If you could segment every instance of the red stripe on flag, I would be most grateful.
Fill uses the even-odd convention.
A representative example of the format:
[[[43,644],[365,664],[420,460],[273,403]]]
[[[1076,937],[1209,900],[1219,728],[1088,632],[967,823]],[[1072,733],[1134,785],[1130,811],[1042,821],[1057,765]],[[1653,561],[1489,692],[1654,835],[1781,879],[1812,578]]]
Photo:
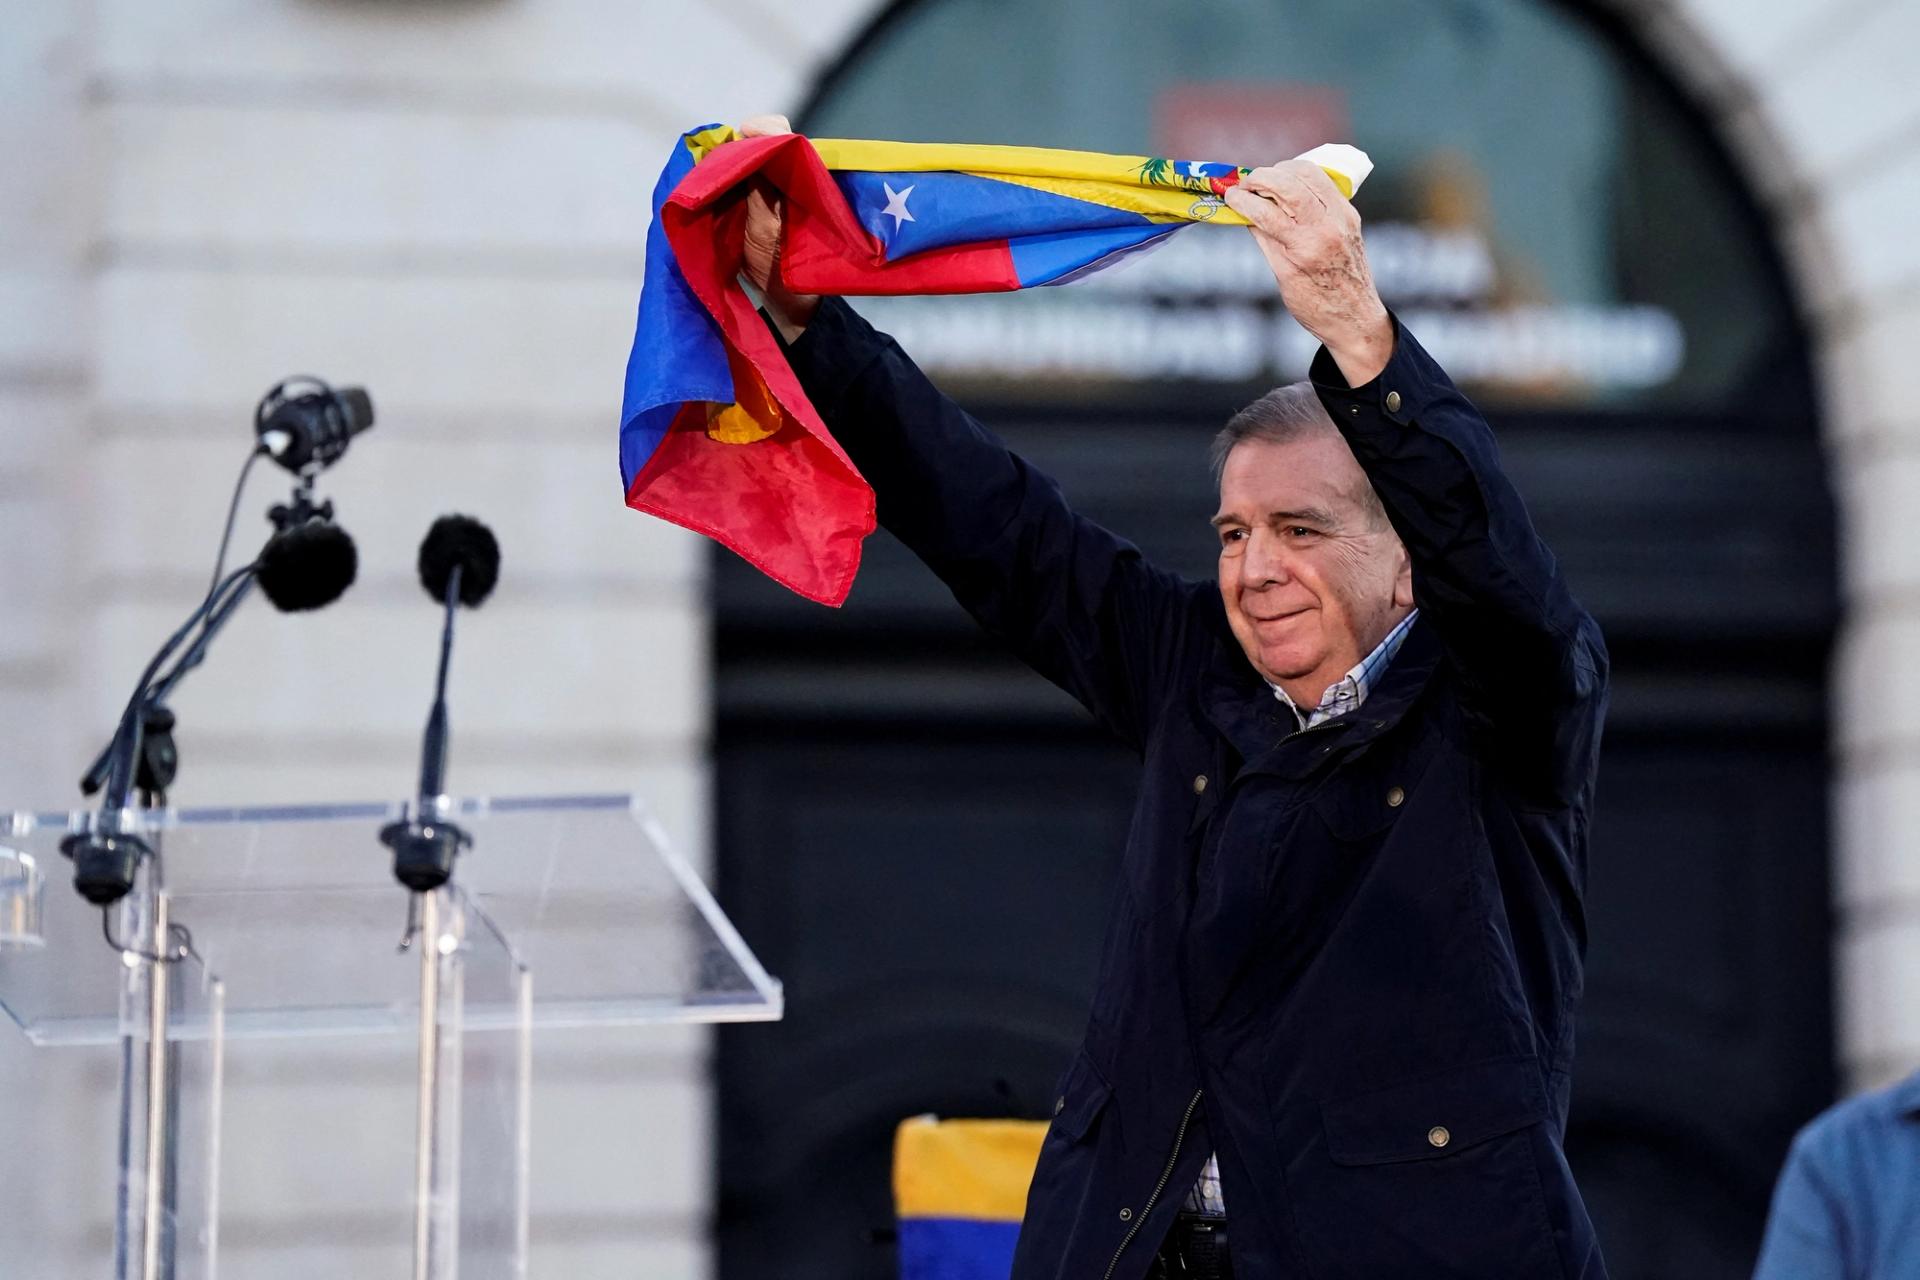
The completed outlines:
[[[687,175],[661,210],[662,225],[689,286],[718,324],[728,348],[755,368],[784,411],[778,433],[751,444],[722,444],[707,436],[704,404],[684,409],[630,487],[627,504],[712,536],[794,591],[825,604],[842,604],[858,569],[861,541],[875,526],[874,495],[821,421],[739,281],[745,208],[743,181],[797,142],[819,166],[818,157],[803,140],[789,136],[738,142],[714,150]]]

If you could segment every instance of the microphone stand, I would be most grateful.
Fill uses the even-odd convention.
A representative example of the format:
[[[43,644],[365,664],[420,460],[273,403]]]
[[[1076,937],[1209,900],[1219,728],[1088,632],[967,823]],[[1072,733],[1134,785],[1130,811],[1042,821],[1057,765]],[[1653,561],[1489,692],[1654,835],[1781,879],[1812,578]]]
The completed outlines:
[[[425,727],[418,787],[410,816],[383,827],[379,838],[394,854],[394,876],[411,891],[409,927],[401,948],[418,939],[419,998],[414,1247],[412,1277],[427,1280],[436,1248],[435,1173],[441,1111],[440,1084],[441,978],[442,887],[450,880],[456,853],[471,842],[471,836],[450,818],[450,805],[444,789],[448,742],[446,687],[463,568],[455,564],[447,584],[435,698]]]
[[[171,921],[157,833],[151,846],[127,815],[128,792],[138,781],[145,808],[161,804],[178,762],[170,736],[173,714],[149,696],[157,670],[202,620],[216,615],[223,622],[249,587],[257,566],[249,564],[224,577],[155,655],[141,675],[105,754],[105,797],[92,830],[70,833],[59,848],[75,865],[75,888],[103,911],[103,930],[110,945],[145,966],[144,1015],[138,1034],[128,1033],[122,1044],[127,1056],[144,1050],[145,1070],[139,1084],[139,1115],[144,1119],[139,1276],[144,1280],[161,1280],[170,1273],[174,1243],[169,1223],[174,1207],[175,1184],[171,1166],[175,1096],[174,1065],[170,1038],[172,965],[193,953],[189,934]],[[147,867],[148,891],[135,901],[145,922],[133,947],[114,939],[112,905],[132,892],[141,864]],[[168,688],[204,653],[205,635],[166,683]],[[134,1107],[132,1075],[123,1084],[123,1107]],[[143,736],[149,723],[159,731],[149,743]]]
[[[469,835],[448,817],[444,783],[448,750],[448,715],[445,694],[449,668],[455,615],[459,602],[462,566],[454,565],[447,585],[435,698],[425,727],[418,787],[412,812],[407,821],[391,823],[381,831],[380,840],[393,851],[395,879],[417,894],[428,894],[446,884],[452,875],[454,859],[460,849],[472,843]]]

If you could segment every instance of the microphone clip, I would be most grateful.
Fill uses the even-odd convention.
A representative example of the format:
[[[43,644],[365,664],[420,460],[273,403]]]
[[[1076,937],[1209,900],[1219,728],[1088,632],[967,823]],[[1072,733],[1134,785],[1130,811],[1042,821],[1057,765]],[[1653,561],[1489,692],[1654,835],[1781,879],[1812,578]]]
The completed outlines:
[[[430,892],[443,886],[451,879],[457,853],[472,845],[472,838],[467,831],[445,815],[445,797],[440,797],[430,806],[423,802],[404,820],[393,822],[382,828],[379,840],[393,852],[393,874],[398,881],[414,892]]]
[[[151,849],[140,836],[107,829],[71,833],[60,842],[60,850],[74,865],[74,886],[84,899],[95,906],[108,907],[132,890],[140,862],[151,855]]]
[[[334,508],[331,498],[314,503],[314,487],[316,471],[308,470],[298,474],[289,502],[275,504],[268,511],[269,518],[276,532],[283,532],[316,520],[333,522]]]

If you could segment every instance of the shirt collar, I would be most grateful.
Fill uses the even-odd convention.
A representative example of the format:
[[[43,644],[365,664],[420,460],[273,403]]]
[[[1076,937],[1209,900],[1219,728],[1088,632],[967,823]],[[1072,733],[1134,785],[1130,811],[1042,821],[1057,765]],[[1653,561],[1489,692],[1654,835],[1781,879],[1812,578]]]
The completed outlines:
[[[1355,710],[1360,706],[1398,652],[1419,612],[1415,609],[1387,634],[1378,646],[1325,691],[1318,707],[1305,714],[1277,684],[1267,682],[1277,699],[1291,710],[1304,726],[1311,726]]]

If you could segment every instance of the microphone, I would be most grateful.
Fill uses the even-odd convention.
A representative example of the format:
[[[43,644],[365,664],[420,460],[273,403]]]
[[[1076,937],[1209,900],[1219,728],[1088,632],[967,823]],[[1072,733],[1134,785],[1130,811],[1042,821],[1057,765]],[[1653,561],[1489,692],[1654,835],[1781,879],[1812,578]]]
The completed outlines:
[[[490,594],[499,579],[500,551],[496,538],[482,522],[462,514],[437,518],[420,546],[417,568],[422,585],[430,597],[443,604],[444,616],[435,698],[424,731],[420,776],[413,813],[409,821],[391,823],[381,831],[381,840],[393,851],[395,879],[414,892],[431,892],[450,880],[456,853],[471,840],[465,831],[439,814],[448,753],[448,718],[445,694],[451,652],[455,614],[459,606],[478,607]]]
[[[327,519],[312,519],[275,534],[260,552],[256,568],[258,586],[280,612],[303,612],[322,608],[340,597],[355,580],[357,569],[357,550],[349,533]]]
[[[321,469],[332,465],[344,454],[351,439],[375,424],[370,395],[361,387],[334,388],[318,378],[298,375],[272,387],[256,409],[255,429],[262,451],[287,470],[298,473],[308,468]],[[297,387],[309,388],[295,393],[289,389]]]
[[[421,584],[430,597],[439,603],[446,600],[455,575],[459,575],[458,599],[460,604],[475,608],[486,599],[496,585],[501,557],[497,541],[486,525],[470,517],[454,514],[440,517],[434,522],[420,547],[417,566]]]

